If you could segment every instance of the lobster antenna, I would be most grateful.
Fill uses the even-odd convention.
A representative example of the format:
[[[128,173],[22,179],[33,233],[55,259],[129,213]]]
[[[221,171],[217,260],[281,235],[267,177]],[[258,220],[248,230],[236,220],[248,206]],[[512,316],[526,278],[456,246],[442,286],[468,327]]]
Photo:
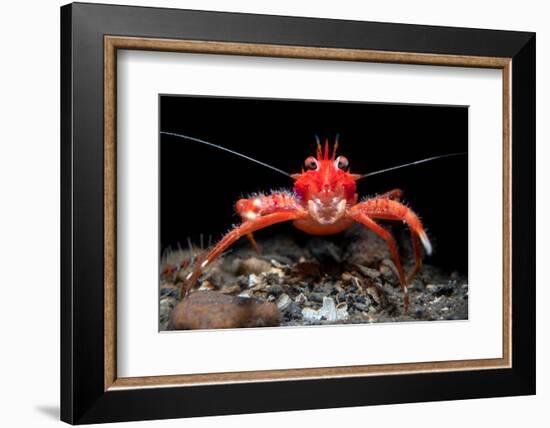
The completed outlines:
[[[273,166],[253,158],[225,147],[214,144],[207,141],[185,135],[170,132],[160,131],[160,134],[168,135],[203,144],[232,154],[248,160],[265,167],[275,171],[288,177],[291,177],[291,175],[284,171]]]
[[[458,156],[467,154],[467,152],[458,152],[456,153],[446,154],[432,157],[400,165],[368,173],[360,176],[359,179],[361,179],[372,176],[395,170],[424,163],[440,159]]]

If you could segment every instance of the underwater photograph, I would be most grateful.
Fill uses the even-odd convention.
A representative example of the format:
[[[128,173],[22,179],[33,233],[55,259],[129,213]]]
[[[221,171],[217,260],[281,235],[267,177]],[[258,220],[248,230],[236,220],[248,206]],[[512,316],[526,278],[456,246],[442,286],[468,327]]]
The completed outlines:
[[[462,106],[202,96],[160,94],[159,99],[159,231],[159,331],[263,327],[294,327],[344,324],[468,320],[468,106]]]

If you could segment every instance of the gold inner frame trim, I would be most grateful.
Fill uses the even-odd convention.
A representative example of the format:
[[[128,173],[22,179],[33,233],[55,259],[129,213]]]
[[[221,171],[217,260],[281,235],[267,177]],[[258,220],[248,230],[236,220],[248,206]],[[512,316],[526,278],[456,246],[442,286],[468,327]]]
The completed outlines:
[[[507,368],[511,367],[512,357],[511,353],[512,325],[511,312],[511,194],[512,173],[511,156],[511,94],[512,58],[429,54],[314,47],[205,41],[105,36],[104,41],[104,327],[104,390],[153,387],[210,385],[214,384],[296,380],[322,378],[359,377],[365,376]],[[116,125],[117,49],[179,52],[190,53],[349,61],[486,68],[501,69],[503,86],[503,287],[502,358],[370,365],[216,373],[117,378],[116,355],[116,185]]]

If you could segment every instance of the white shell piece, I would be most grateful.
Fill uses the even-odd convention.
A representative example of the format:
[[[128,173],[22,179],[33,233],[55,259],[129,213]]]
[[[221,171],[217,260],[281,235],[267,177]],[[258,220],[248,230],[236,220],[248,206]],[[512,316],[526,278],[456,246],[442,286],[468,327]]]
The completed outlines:
[[[254,274],[250,274],[248,278],[248,287],[251,288],[255,286],[260,283],[260,278],[258,275]]]
[[[290,297],[285,293],[285,294],[280,295],[276,302],[277,306],[280,310],[284,310],[289,306],[292,301]]]
[[[317,321],[323,319],[334,322],[335,321],[343,320],[347,319],[349,315],[347,311],[347,304],[341,302],[337,307],[334,300],[330,297],[323,297],[323,305],[320,309],[316,310],[309,308],[304,308],[302,311],[302,315],[304,319],[311,321]]]

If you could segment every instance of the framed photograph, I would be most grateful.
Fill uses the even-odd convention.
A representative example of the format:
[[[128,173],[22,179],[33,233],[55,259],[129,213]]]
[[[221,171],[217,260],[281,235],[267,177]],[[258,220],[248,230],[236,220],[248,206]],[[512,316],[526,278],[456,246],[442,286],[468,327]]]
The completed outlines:
[[[61,418],[75,424],[535,394],[535,37],[534,33],[87,4],[76,4],[61,7],[61,158],[62,169]]]

